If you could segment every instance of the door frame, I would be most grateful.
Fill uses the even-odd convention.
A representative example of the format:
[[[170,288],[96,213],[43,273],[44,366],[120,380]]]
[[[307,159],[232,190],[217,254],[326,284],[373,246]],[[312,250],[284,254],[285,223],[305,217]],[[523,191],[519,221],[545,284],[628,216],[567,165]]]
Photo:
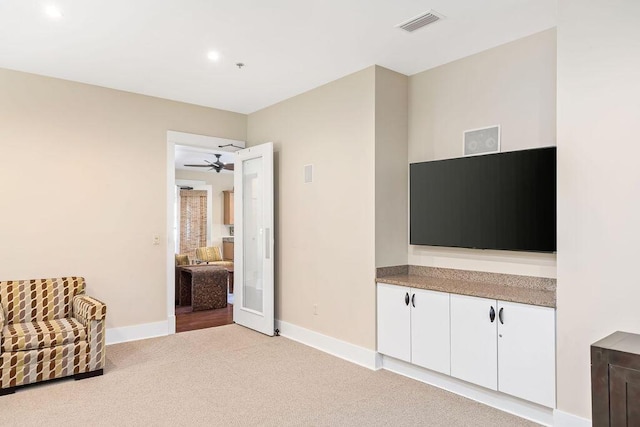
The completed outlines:
[[[168,334],[175,334],[176,330],[175,317],[175,243],[173,235],[173,231],[175,226],[174,220],[175,182],[175,146],[178,145],[209,149],[217,151],[227,151],[231,152],[236,151],[220,147],[228,144],[232,144],[244,148],[246,145],[245,141],[188,133],[177,131],[168,130],[167,134],[166,157],[167,161],[166,166],[166,227],[165,231],[166,235],[166,263],[165,267],[166,273],[167,317],[167,322]]]

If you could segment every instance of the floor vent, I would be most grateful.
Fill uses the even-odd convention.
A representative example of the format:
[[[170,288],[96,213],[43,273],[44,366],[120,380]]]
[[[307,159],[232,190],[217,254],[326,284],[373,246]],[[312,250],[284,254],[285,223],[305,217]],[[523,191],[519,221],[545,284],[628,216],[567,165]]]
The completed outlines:
[[[436,22],[444,18],[444,16],[432,10],[430,10],[399,24],[395,26],[408,32],[412,32],[417,30],[423,27]]]

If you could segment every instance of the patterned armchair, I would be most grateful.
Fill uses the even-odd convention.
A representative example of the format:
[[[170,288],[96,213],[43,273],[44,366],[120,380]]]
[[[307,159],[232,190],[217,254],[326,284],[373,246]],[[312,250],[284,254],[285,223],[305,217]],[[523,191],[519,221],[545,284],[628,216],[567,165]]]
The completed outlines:
[[[106,306],[98,300],[84,295],[85,289],[84,279],[80,277],[68,277],[64,278],[0,282],[0,395],[13,393],[16,387],[36,382],[73,375],[77,380],[102,374],[105,361],[105,326]]]

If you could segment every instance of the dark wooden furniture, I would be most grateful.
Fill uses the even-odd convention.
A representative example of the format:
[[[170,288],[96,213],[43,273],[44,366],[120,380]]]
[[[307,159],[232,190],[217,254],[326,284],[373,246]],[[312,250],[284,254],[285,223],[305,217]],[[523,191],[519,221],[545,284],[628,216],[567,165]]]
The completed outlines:
[[[592,414],[593,427],[640,426],[640,335],[623,332],[616,332],[591,345]]]
[[[226,269],[215,266],[186,266],[180,268],[180,295],[179,302],[181,306],[190,305],[192,306],[193,311],[223,308],[227,306],[227,295],[228,273]]]
[[[229,274],[228,284],[229,286],[229,293],[233,294],[234,290],[234,268],[232,267],[228,267],[226,268]]]

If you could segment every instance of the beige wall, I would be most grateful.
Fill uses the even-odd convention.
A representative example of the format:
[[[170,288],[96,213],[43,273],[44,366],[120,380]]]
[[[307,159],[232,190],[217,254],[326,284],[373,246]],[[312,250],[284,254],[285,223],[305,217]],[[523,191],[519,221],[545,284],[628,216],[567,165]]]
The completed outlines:
[[[408,225],[408,164],[407,160],[408,116],[408,76],[377,66],[375,76],[375,238],[376,250],[375,257],[376,267],[399,265],[407,265]]]
[[[226,172],[217,173],[213,171],[209,172],[191,171],[176,169],[175,174],[176,179],[192,180],[203,181],[212,188],[212,217],[210,218],[211,228],[211,245],[220,247],[222,251],[222,236],[230,236],[229,226],[223,224],[224,216],[224,202],[223,191],[228,190],[232,190],[234,185],[234,177],[233,173],[224,173]]]
[[[21,279],[78,275],[87,278],[88,293],[106,302],[108,309],[107,324],[109,328],[166,320],[166,255],[167,247],[166,224],[166,131],[173,130],[243,140],[246,135],[246,115],[232,113],[77,83],[0,69],[0,140],[3,148],[0,157],[0,242],[0,279]],[[160,246],[151,245],[154,234],[162,237]]]
[[[366,69],[249,115],[247,138],[249,145],[272,141],[275,147],[276,233],[276,317],[281,320],[367,348],[375,349],[375,245],[374,154],[375,66]],[[314,183],[303,183],[303,167],[308,164],[314,165]],[[313,314],[313,305],[318,305],[318,315]]]
[[[412,76],[409,79],[409,163],[462,156],[462,136],[464,130],[499,124],[501,128],[501,151],[512,151],[521,149],[556,145],[556,31],[551,29]],[[409,246],[408,264],[552,277],[556,276],[556,258],[554,254],[543,254],[418,246]]]
[[[640,14],[640,3],[634,0],[590,1],[587,8],[580,0],[560,0],[559,5],[558,36],[558,357],[558,409],[590,419],[590,374],[589,345],[616,330],[640,333],[640,288],[637,277],[640,206],[640,169],[638,165],[638,118],[640,114],[640,29],[637,18]]]

